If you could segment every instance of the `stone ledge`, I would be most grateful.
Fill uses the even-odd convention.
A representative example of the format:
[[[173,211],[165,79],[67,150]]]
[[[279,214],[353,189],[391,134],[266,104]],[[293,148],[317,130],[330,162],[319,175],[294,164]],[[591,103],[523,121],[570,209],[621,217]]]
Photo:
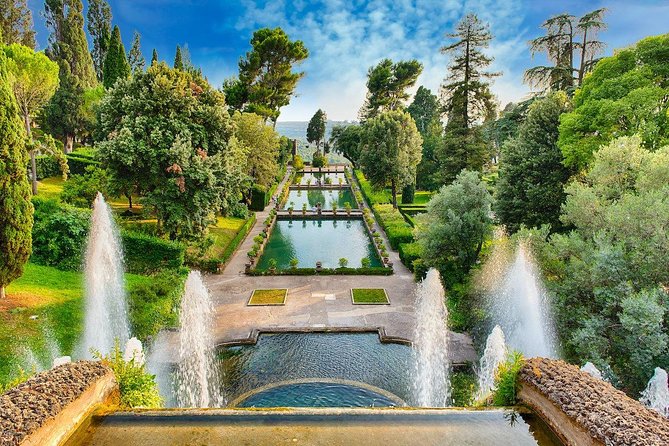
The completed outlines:
[[[37,375],[0,396],[0,442],[3,446],[26,445],[58,445],[76,430],[79,424],[86,419],[95,408],[109,400],[118,389],[113,373],[107,366],[95,361],[80,361],[75,363],[65,364]]]
[[[598,379],[563,361],[540,358],[533,358],[528,360],[520,372],[521,389],[519,395],[520,399],[538,412],[563,440],[566,444],[621,445],[627,446],[644,445],[669,445],[669,420],[632,399],[606,382]],[[587,433],[592,441],[588,443],[583,443],[583,433]]]

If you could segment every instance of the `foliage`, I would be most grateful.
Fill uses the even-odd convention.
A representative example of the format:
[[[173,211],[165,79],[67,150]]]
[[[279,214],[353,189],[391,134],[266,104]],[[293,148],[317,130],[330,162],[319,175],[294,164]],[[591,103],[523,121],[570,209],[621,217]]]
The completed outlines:
[[[324,139],[326,127],[327,117],[326,113],[320,109],[315,112],[315,113],[310,120],[307,127],[307,132],[306,136],[309,143],[315,143],[318,151],[319,150],[320,144]]]
[[[398,251],[400,259],[405,266],[411,271],[413,271],[413,262],[421,257],[422,252],[420,243],[415,242],[408,243],[400,243]]]
[[[141,50],[141,45],[140,40],[141,36],[139,32],[135,31],[131,48],[128,54],[128,62],[130,66],[133,73],[144,71],[146,62]]]
[[[0,50],[0,136],[0,213],[0,251],[2,255],[0,259],[0,299],[4,297],[5,287],[12,281],[22,275],[23,267],[31,254],[31,229],[33,225],[33,207],[30,201],[30,187],[25,176],[25,167],[27,163],[27,153],[25,147],[25,131],[18,114],[18,108],[13,94],[10,87],[6,56]]]
[[[279,168],[278,162],[279,150],[279,135],[270,127],[264,124],[262,116],[252,113],[242,113],[236,112],[233,116],[233,120],[235,124],[235,134],[242,148],[246,162],[245,172],[253,179],[255,183],[264,187],[269,187],[275,180],[276,173]]]
[[[453,401],[453,407],[468,407],[473,405],[474,401],[474,395],[477,383],[477,378],[474,373],[457,371],[450,374],[451,394]]]
[[[254,290],[248,304],[251,305],[279,305],[284,304],[286,299],[287,289],[258,289]]]
[[[500,222],[511,232],[515,232],[523,225],[530,227],[539,227],[547,223],[555,231],[562,229],[560,218],[560,208],[565,199],[563,188],[569,177],[570,172],[562,165],[562,154],[557,145],[559,120],[561,115],[566,109],[566,95],[558,93],[536,102],[532,105],[525,121],[521,125],[517,136],[507,140],[502,149],[495,207],[495,213]]]
[[[416,183],[416,187],[426,190],[433,190],[438,188],[440,184],[440,179],[438,173],[438,161],[436,157],[436,152],[443,143],[441,116],[442,108],[438,98],[427,88],[420,86],[407,110],[414,120],[419,131],[423,139],[421,161],[417,167]]]
[[[0,381],[0,395],[15,387],[25,382],[33,376],[35,372],[33,371],[27,372],[21,368],[18,372],[18,374],[6,383],[4,384]]]
[[[304,162],[301,156],[297,154],[296,154],[293,159],[293,168],[297,171],[304,169]]]
[[[412,116],[420,133],[424,136],[429,134],[431,127],[435,125],[440,126],[441,108],[438,97],[431,92],[427,87],[420,86],[417,91],[412,102],[407,108],[408,113]]]
[[[108,186],[107,188],[108,176],[105,170],[99,168],[94,166],[88,166],[84,175],[72,175],[69,180],[64,183],[60,198],[65,203],[84,208],[90,207],[96,197],[97,191],[102,193],[107,196]]]
[[[391,199],[394,207],[397,207],[396,193],[398,189],[414,182],[416,174],[416,167],[420,161],[422,139],[411,116],[406,111],[389,111],[369,120],[364,124],[363,137],[363,149],[360,162],[366,177],[374,188],[385,188],[389,183],[391,187]]]
[[[359,125],[335,125],[332,129],[329,142],[333,152],[341,154],[355,166],[358,165],[360,154],[360,145],[362,138],[363,127]]]
[[[518,381],[518,375],[525,362],[523,355],[520,352],[514,351],[509,353],[507,360],[499,365],[496,373],[495,380],[496,391],[493,396],[493,404],[497,406],[511,406],[515,405],[517,401]]]
[[[427,212],[416,217],[415,236],[422,249],[422,259],[427,266],[437,268],[447,286],[459,282],[476,262],[485,241],[491,233],[492,228],[490,214],[491,197],[477,173],[469,171],[462,171],[453,184],[443,187],[431,200],[427,206]]]
[[[160,395],[157,384],[155,380],[155,376],[147,372],[144,364],[136,362],[134,358],[126,362],[117,339],[113,350],[104,356],[99,352],[94,352],[94,357],[112,369],[115,375],[119,388],[121,396],[121,406],[125,408],[157,408],[162,407],[163,401]]]
[[[273,271],[256,269],[249,272],[248,275],[252,276],[285,275],[289,276],[293,275],[298,276],[323,275],[360,275],[364,276],[371,275],[392,275],[393,271],[392,268],[384,267],[363,267],[357,268],[353,267],[337,268],[322,268],[318,270],[315,268],[297,268],[283,269],[277,269]]]
[[[578,169],[585,169],[593,159],[593,154],[603,145],[620,136],[641,135],[644,147],[653,150],[669,143],[669,103],[666,99],[669,94],[669,71],[666,67],[669,60],[669,34],[643,39],[634,46],[617,52],[614,56],[602,59],[596,66],[591,74],[585,78],[581,87],[576,93],[573,100],[574,107],[573,111],[562,116],[558,144],[563,153],[566,165]]]
[[[69,171],[74,175],[85,175],[87,171],[90,167],[99,167],[100,163],[92,157],[78,151],[66,154],[67,163],[69,167]]]
[[[181,49],[179,45],[177,45],[175,53],[175,60],[174,58],[173,68],[177,70],[184,70],[184,63]]]
[[[354,288],[351,290],[353,303],[358,304],[385,304],[389,303],[387,295],[385,289],[381,288],[371,289],[373,288]]]
[[[327,166],[328,162],[328,159],[326,155],[321,152],[317,150],[314,154],[313,157],[312,162],[312,166],[318,168]]]
[[[392,202],[392,198],[387,190],[383,189],[379,190],[375,190],[370,183],[365,177],[363,173],[359,170],[355,170],[354,172],[357,179],[360,184],[360,187],[365,199],[370,205],[379,204],[384,204]]]
[[[140,274],[147,274],[167,269],[177,270],[184,265],[185,247],[180,243],[173,242],[141,233],[132,231],[122,231],[121,235],[124,252],[125,267],[128,272]]]
[[[10,45],[16,43],[23,45],[30,48],[35,48],[35,32],[33,28],[32,12],[28,6],[27,0],[0,0],[0,45],[5,44]]]
[[[124,79],[129,77],[131,73],[131,67],[127,60],[124,46],[121,38],[119,26],[114,26],[109,43],[104,62],[103,75],[103,83],[105,88],[112,88],[118,79]]]
[[[395,208],[388,204],[377,204],[372,206],[375,217],[383,229],[387,236],[391,247],[396,251],[402,243],[410,243],[414,241],[412,228],[405,220],[401,213]]]
[[[111,9],[106,0],[89,0],[87,14],[87,29],[93,43],[93,47],[91,51],[92,59],[98,81],[103,81],[103,71],[106,55],[109,48],[112,30],[111,25],[112,14]]]
[[[534,96],[529,99],[516,103],[508,103],[499,116],[495,121],[489,120],[483,124],[483,132],[491,147],[490,150],[493,157],[499,160],[500,150],[506,141],[511,138],[517,136],[519,128],[526,118],[530,107],[536,100],[542,98],[539,96]]]
[[[185,276],[173,271],[162,271],[152,276],[150,281],[136,283],[129,287],[128,300],[130,324],[132,328],[131,332],[145,344],[161,330],[166,327],[178,327],[178,320],[177,311],[183,291]]]
[[[377,116],[383,112],[400,109],[409,95],[406,90],[414,85],[423,68],[422,64],[415,60],[394,62],[389,59],[383,59],[380,63],[368,69],[367,94],[365,102],[359,113],[362,122]]]
[[[348,264],[348,259],[344,258],[340,258],[338,262],[340,267],[343,268],[345,268]]]

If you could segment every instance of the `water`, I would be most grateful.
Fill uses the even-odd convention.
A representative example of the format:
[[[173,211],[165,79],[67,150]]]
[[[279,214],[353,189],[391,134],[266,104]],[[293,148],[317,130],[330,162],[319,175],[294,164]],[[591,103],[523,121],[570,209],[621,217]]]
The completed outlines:
[[[116,339],[123,345],[129,339],[129,329],[124,281],[123,256],[119,233],[114,223],[111,210],[104,200],[102,194],[98,193],[93,205],[90,233],[88,237],[85,259],[85,313],[84,332],[80,347],[80,356],[91,358],[90,350],[94,349],[102,353],[107,353],[112,350]]]
[[[269,266],[269,261],[272,257],[277,260],[277,269],[289,269],[291,258],[298,258],[298,267],[315,268],[317,260],[321,262],[324,268],[339,268],[339,258],[347,258],[349,267],[360,267],[362,258],[366,257],[370,259],[372,266],[382,266],[372,241],[361,219],[349,220],[278,220],[272,231],[271,235],[257,266],[259,270],[266,270]]]
[[[668,377],[667,372],[658,366],[655,370],[653,376],[649,381],[645,390],[641,392],[640,402],[649,408],[656,411],[666,417],[669,417],[669,390]]]
[[[184,293],[181,304],[180,317],[179,346],[179,356],[175,380],[177,402],[179,407],[197,407],[201,408],[220,407],[225,403],[219,386],[220,376],[215,359],[215,352],[212,335],[214,310],[209,294],[198,271],[191,271],[186,281]]]
[[[127,342],[125,346],[123,359],[126,362],[134,361],[134,364],[139,366],[144,365],[145,361],[145,356],[143,350],[142,343],[135,337],[131,337]]]
[[[594,364],[590,362],[586,362],[581,368],[581,371],[583,371],[598,379],[603,380],[604,380],[603,376],[601,372]]]
[[[323,210],[331,210],[335,203],[338,209],[344,209],[346,201],[350,204],[353,209],[357,208],[356,202],[350,189],[332,189],[328,190],[322,189],[318,189],[308,190],[305,189],[301,190],[290,190],[288,197],[283,209],[288,209],[293,202],[294,213],[301,214],[303,204],[306,204],[307,210],[311,211],[320,202]]]
[[[488,295],[489,305],[491,309],[492,322],[500,326],[506,336],[506,341],[509,348],[519,351],[526,357],[541,357],[558,358],[558,350],[548,296],[539,276],[533,260],[527,248],[521,242],[517,247],[514,260],[506,270],[501,281],[494,286]]]
[[[296,177],[294,183],[298,184],[315,186],[320,180],[322,185],[328,184],[326,178],[329,178],[332,185],[347,184],[346,178],[343,172],[334,173],[336,172],[327,173],[311,172],[313,173],[306,172],[308,173],[298,174]]]
[[[448,314],[445,303],[445,295],[439,274],[436,269],[432,268],[428,272],[426,278],[418,285],[416,293],[416,317],[417,321],[414,336],[414,372],[413,381],[414,401],[417,406],[424,407],[447,407],[450,402],[450,393],[448,351]]]
[[[486,340],[486,344],[483,355],[481,358],[478,373],[478,389],[475,397],[476,401],[484,401],[496,389],[495,382],[495,375],[499,365],[505,361],[507,357],[507,349],[504,334],[499,325],[496,325]]]

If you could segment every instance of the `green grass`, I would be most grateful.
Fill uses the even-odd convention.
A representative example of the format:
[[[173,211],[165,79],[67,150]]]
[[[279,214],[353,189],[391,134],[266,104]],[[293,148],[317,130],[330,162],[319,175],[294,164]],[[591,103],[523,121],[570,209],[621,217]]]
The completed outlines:
[[[287,293],[287,289],[258,289],[253,291],[248,303],[249,306],[276,305],[284,305]]]
[[[389,302],[385,289],[375,289],[357,288],[353,288],[352,291],[352,299],[354,304],[389,304]]]
[[[63,185],[65,181],[60,177],[53,177],[49,178],[46,178],[38,182],[38,192],[37,196],[41,198],[48,199],[54,199],[59,201],[61,193],[63,189]]]
[[[413,205],[426,205],[430,200],[435,192],[427,191],[416,191],[414,196]],[[396,197],[398,204],[401,204],[402,193],[397,193]],[[409,204],[404,204],[405,206],[409,206]]]
[[[214,239],[214,243],[208,254],[211,258],[221,258],[226,248],[241,229],[246,221],[245,219],[230,217],[222,217],[218,216],[216,225],[214,225],[209,227],[209,232]]]

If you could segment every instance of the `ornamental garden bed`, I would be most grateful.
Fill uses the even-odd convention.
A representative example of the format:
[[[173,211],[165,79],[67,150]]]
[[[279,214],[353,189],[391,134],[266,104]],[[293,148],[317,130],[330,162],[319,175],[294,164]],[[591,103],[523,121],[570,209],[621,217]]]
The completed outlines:
[[[252,292],[250,299],[247,304],[249,306],[262,306],[285,305],[285,302],[287,294],[287,289],[257,289]]]
[[[381,288],[353,288],[351,291],[352,304],[369,305],[389,305],[390,303],[385,289]]]

